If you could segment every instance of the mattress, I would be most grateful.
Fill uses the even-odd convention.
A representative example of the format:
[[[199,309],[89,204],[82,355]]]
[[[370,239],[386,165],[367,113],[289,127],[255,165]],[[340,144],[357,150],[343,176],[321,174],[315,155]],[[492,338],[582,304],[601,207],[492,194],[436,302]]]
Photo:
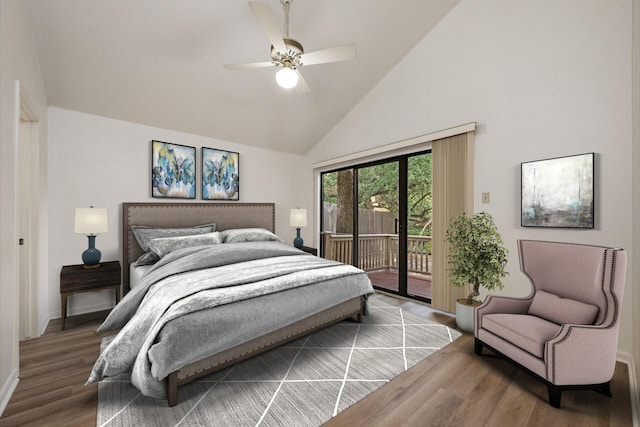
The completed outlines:
[[[135,266],[135,262],[130,264],[129,269],[129,273],[130,281],[129,283],[130,289],[134,289],[138,284],[143,276],[154,266],[152,265]]]

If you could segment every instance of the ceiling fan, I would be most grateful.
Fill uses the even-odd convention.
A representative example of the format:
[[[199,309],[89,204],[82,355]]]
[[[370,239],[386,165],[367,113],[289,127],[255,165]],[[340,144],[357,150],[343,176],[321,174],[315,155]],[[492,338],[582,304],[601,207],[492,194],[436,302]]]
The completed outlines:
[[[266,33],[271,45],[271,61],[234,64],[225,64],[224,67],[231,70],[235,70],[275,66],[281,69],[276,74],[276,80],[281,87],[288,88],[295,88],[299,95],[308,92],[310,88],[300,73],[299,68],[305,65],[311,65],[351,60],[356,57],[356,45],[352,43],[308,53],[305,53],[302,44],[289,37],[289,8],[292,0],[280,0],[284,8],[285,22],[285,37],[282,36],[271,8],[266,3],[250,1],[249,5],[256,18]]]

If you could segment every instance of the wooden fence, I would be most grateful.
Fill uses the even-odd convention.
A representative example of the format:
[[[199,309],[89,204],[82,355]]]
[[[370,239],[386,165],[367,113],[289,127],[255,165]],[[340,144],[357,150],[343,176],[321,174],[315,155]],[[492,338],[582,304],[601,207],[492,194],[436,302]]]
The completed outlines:
[[[371,210],[367,209],[358,209],[358,229],[359,234],[389,234],[396,233],[396,220],[398,216],[396,213]],[[323,202],[323,231],[326,233],[335,233],[337,221],[337,205],[333,203]]]

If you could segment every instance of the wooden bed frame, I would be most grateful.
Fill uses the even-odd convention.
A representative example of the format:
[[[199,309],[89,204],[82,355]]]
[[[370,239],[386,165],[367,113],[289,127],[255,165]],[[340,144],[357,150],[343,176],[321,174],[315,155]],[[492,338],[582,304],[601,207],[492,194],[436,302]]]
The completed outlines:
[[[123,296],[129,291],[129,265],[143,253],[131,231],[130,225],[141,225],[163,227],[186,227],[216,222],[216,230],[220,231],[233,228],[259,227],[275,232],[275,203],[157,203],[143,202],[141,203],[123,203]],[[178,402],[178,387],[233,364],[332,324],[354,316],[358,322],[362,321],[364,297],[357,297],[296,322],[283,328],[185,366],[169,375],[167,379],[168,406],[175,406]]]

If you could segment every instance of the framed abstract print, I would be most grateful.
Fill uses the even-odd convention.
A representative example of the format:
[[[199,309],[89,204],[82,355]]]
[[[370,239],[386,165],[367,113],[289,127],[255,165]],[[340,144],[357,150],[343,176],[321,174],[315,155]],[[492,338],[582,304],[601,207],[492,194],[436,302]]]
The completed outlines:
[[[207,200],[239,200],[239,153],[229,151],[202,147],[202,199]]]
[[[594,153],[576,155],[521,163],[521,226],[528,227],[575,228],[594,229]]]
[[[151,180],[152,184],[152,197],[163,198],[195,199],[196,195],[196,185],[195,181],[196,171],[196,148],[192,147],[160,141],[152,140],[151,148],[152,162]]]

